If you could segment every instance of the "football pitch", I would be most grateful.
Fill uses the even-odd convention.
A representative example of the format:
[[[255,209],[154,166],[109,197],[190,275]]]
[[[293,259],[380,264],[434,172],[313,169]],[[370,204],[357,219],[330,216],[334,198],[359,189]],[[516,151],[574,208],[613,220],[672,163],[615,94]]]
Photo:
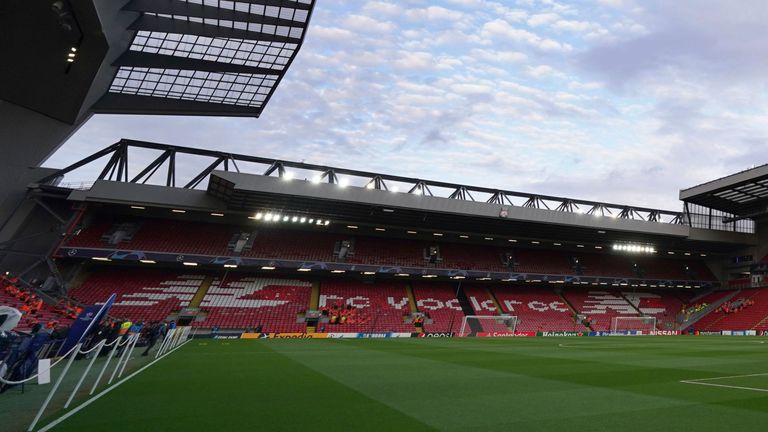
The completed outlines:
[[[226,340],[195,339],[57,425],[52,431],[240,431],[263,430],[398,431],[655,431],[660,430],[731,431],[764,431],[768,424],[768,345],[763,338],[695,337],[662,337],[544,338],[495,339],[483,338],[442,339]]]

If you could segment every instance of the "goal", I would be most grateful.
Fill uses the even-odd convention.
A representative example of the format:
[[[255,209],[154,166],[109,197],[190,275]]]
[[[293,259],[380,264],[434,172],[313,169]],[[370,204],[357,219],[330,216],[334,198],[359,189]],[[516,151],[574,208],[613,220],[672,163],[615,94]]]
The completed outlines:
[[[463,318],[458,336],[462,337],[469,336],[476,336],[480,333],[487,333],[491,335],[498,332],[500,336],[514,334],[518,321],[517,316],[501,315],[491,316],[471,315]]]
[[[656,330],[656,317],[612,317],[611,332],[615,334],[630,332],[641,332],[638,334],[649,334]]]

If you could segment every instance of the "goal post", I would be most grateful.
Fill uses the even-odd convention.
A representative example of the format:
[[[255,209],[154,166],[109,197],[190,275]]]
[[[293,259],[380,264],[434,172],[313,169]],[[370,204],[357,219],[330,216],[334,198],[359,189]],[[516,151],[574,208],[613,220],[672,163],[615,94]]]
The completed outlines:
[[[616,334],[633,331],[638,332],[643,332],[640,334],[649,334],[657,329],[656,325],[657,321],[655,317],[646,316],[642,317],[613,317],[611,324],[611,333]]]
[[[458,336],[462,337],[469,336],[475,336],[479,333],[514,333],[519,320],[516,316],[504,315],[469,315],[463,317],[462,322]]]

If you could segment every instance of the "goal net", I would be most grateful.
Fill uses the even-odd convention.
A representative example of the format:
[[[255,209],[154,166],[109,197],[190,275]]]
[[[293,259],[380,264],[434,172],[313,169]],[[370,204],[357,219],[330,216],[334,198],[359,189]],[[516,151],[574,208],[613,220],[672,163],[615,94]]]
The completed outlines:
[[[641,332],[641,334],[649,334],[656,330],[656,317],[613,317],[612,319],[611,332],[616,334],[630,332]]]
[[[518,321],[516,316],[503,315],[489,316],[471,315],[463,318],[459,334],[460,337],[471,336],[476,336],[480,333],[486,335],[491,336],[495,333],[499,333],[499,336],[508,335],[515,332]]]

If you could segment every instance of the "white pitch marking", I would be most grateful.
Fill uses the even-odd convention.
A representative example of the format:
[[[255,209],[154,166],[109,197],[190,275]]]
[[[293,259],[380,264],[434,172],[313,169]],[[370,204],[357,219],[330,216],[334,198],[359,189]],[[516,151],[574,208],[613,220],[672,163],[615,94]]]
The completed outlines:
[[[705,381],[722,379],[739,378],[745,377],[762,376],[768,375],[768,373],[758,373],[754,374],[739,375],[731,376],[725,376],[709,378],[693,379],[687,380],[683,380],[686,381]]]
[[[759,373],[755,374],[750,374],[730,376],[726,376],[707,378],[684,380],[679,381],[679,382],[687,384],[701,385],[717,387],[737,389],[753,391],[764,392],[768,392],[768,389],[728,385],[703,382],[701,381],[708,381],[725,379],[742,378],[747,377],[764,376],[768,375],[768,373]]]
[[[118,387],[122,384],[169,355],[191,341],[193,339],[189,339],[162,356],[156,359],[144,366],[140,369],[127,376],[110,387],[107,388],[92,398],[87,400],[62,416],[43,427],[38,430],[38,432],[46,432],[73,415]]]
[[[754,391],[763,392],[768,392],[768,389],[755,388],[749,387],[735,386],[719,384],[699,382],[697,381],[679,381],[682,383],[708,386],[719,387],[737,389]]]

